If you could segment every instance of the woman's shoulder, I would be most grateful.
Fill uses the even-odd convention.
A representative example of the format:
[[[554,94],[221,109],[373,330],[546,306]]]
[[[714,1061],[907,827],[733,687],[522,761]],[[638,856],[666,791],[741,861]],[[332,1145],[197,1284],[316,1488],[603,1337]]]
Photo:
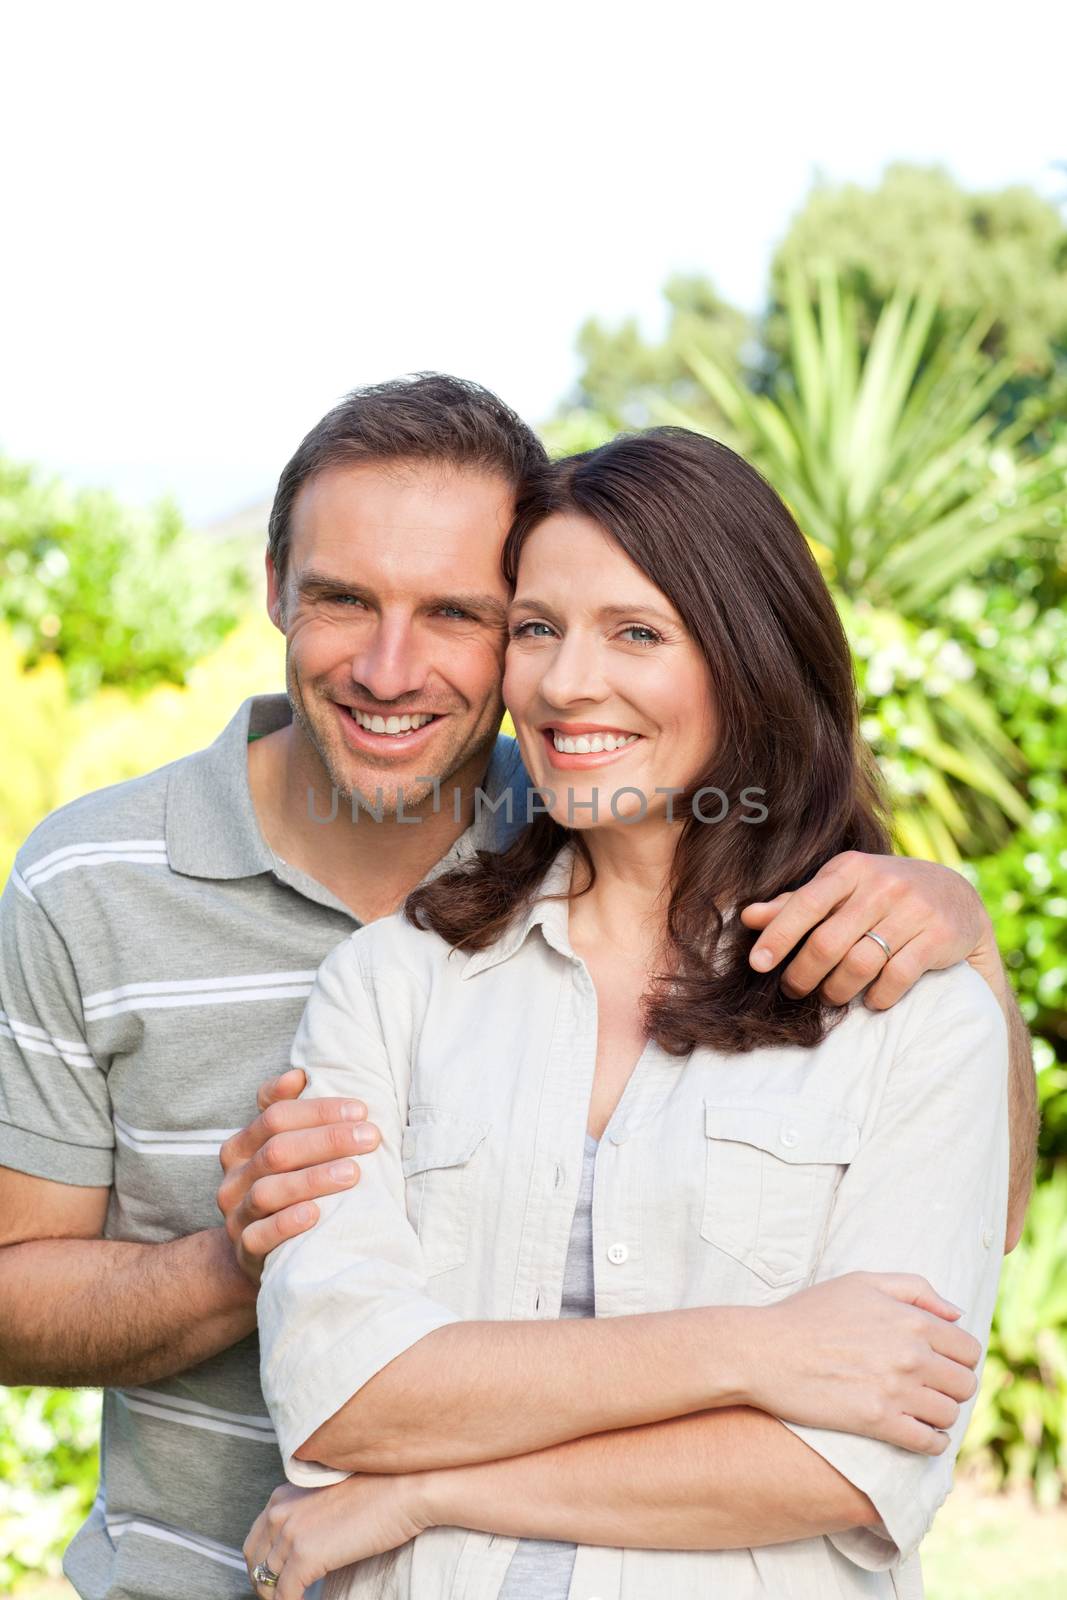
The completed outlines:
[[[988,1062],[991,1074],[1007,1059],[1007,1026],[1003,1010],[991,987],[973,967],[963,961],[945,969],[926,971],[893,1006],[878,1010],[868,1007],[861,996],[851,1003],[844,1029],[854,1037],[865,1033],[878,1050],[886,1049],[896,1065],[921,1055],[924,1072],[955,1071],[962,1054],[972,1054],[977,1072],[980,1057]]]
[[[364,925],[355,931],[331,952],[324,963],[358,976],[372,989],[382,983],[394,989],[405,986],[425,990],[431,986],[434,976],[445,968],[451,949],[437,933],[414,925],[402,910]]]
[[[953,1026],[963,1020],[984,1022],[994,1029],[1005,1027],[1003,1011],[992,989],[982,976],[967,962],[960,962],[946,968],[924,972],[892,1010],[899,1014],[898,1020],[910,1032],[928,1033]]]

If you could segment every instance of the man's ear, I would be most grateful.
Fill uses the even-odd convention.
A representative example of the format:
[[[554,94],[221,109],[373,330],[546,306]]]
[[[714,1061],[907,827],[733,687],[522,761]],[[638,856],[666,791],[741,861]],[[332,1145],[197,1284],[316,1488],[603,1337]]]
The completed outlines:
[[[265,553],[265,565],[267,592],[267,609],[271,622],[280,632],[285,633],[284,581],[280,579],[269,550]]]

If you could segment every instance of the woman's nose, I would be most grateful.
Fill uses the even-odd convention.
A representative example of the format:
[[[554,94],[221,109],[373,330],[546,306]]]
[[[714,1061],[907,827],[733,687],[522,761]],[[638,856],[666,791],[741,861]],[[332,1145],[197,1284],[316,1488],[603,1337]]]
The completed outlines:
[[[603,700],[608,692],[598,650],[591,644],[572,636],[561,642],[547,665],[540,684],[540,690],[544,699],[554,706],[563,707],[582,702]]]

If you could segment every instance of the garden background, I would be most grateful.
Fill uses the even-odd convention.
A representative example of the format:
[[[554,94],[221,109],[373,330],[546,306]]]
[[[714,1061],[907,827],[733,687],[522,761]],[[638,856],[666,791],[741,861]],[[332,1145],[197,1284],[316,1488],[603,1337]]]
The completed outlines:
[[[1067,1480],[1067,604],[1067,229],[1062,208],[1024,187],[969,193],[940,169],[898,166],[868,188],[816,183],[776,249],[759,315],[738,311],[704,275],[675,276],[666,284],[664,332],[652,338],[637,321],[588,320],[579,335],[580,378],[543,429],[554,451],[587,448],[621,430],[668,420],[707,430],[754,459],[792,506],[835,593],[854,648],[865,735],[874,747],[894,801],[898,848],[958,867],[982,892],[1033,1036],[1043,1118],[1038,1184],[1022,1243],[1007,1260],[981,1395],[965,1446],[967,1487],[955,1494],[928,1544],[931,1600],[1064,1593]],[[171,503],[140,511],[101,491],[75,490],[18,461],[0,456],[0,680],[5,758],[0,769],[0,878],[36,820],[77,794],[136,775],[210,741],[242,697],[283,685],[283,645],[263,615],[260,568],[267,506],[194,534]],[[0,1389],[0,1592],[58,1593],[58,1552],[94,1497],[97,1396],[79,1391]]]

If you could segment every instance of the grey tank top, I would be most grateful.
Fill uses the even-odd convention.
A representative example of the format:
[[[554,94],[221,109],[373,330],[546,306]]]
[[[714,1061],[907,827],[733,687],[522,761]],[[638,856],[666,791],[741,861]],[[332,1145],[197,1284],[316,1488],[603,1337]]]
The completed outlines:
[[[519,1543],[498,1594],[498,1600],[567,1600],[577,1548],[575,1544],[548,1540],[523,1539]],[[594,1169],[598,1143],[587,1131],[581,1181],[566,1258],[560,1317],[589,1317],[595,1314],[591,1211]]]

